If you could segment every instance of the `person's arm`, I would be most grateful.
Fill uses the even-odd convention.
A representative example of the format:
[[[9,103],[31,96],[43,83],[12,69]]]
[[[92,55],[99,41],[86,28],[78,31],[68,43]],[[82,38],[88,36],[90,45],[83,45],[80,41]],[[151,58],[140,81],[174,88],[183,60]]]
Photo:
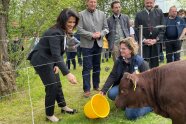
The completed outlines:
[[[75,37],[73,37],[73,39],[76,45],[75,44],[76,49],[80,44],[80,41]]]
[[[114,83],[116,80],[117,74],[117,70],[118,62],[116,61],[111,72],[104,85],[102,89],[101,90],[105,95],[107,92]]]
[[[61,45],[61,40],[63,39],[64,41],[64,36],[61,36],[62,34],[56,31],[57,32],[53,32],[51,35],[51,37],[49,37],[49,41],[50,49],[52,56],[53,60],[56,64],[56,66],[58,66],[61,71],[63,75],[67,75],[69,72],[68,67],[67,69],[65,62],[64,64],[64,60],[62,56],[61,55],[61,49],[63,49]]]
[[[186,34],[186,28],[184,28],[179,38],[179,40],[183,40],[183,38]]]
[[[159,33],[156,39],[158,41],[156,42],[160,42],[163,41],[165,32],[165,27],[163,27],[159,29]],[[157,10],[161,13],[160,16],[160,25],[164,25],[165,23],[165,19],[163,13],[161,9],[159,9]]]
[[[146,71],[150,69],[149,66],[148,61],[147,63],[144,59],[143,63],[139,66],[139,71],[142,72]]]
[[[127,29],[129,33],[130,36],[130,19],[126,14],[127,20]]]
[[[138,15],[140,14],[136,14],[135,21],[134,20],[134,24],[135,28],[134,26],[135,34],[136,34],[135,37],[136,35],[135,39],[139,44],[139,26],[140,24]]]
[[[83,28],[84,26],[84,24],[82,24],[86,22],[83,22],[83,21],[83,17],[81,13],[79,13],[79,20],[80,18],[77,28],[78,29],[77,33],[83,37],[89,40],[91,40],[93,35],[93,33],[88,31]],[[87,23],[88,23],[88,22],[87,21]]]
[[[103,30],[101,32],[101,38],[105,36],[105,35],[109,33],[109,30],[106,17],[104,13],[104,19]]]

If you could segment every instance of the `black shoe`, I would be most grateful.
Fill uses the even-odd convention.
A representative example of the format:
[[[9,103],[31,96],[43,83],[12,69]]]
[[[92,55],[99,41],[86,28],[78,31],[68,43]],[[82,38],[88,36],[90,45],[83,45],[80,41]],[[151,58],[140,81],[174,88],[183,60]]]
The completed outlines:
[[[73,114],[77,113],[77,110],[75,109],[71,110],[73,111],[68,111],[61,109],[61,113],[64,113]]]

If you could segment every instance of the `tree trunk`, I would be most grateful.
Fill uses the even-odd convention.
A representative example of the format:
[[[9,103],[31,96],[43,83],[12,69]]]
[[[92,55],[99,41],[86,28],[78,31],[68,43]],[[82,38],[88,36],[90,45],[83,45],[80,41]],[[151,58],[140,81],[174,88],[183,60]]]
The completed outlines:
[[[11,65],[12,64],[8,62],[7,44],[6,31],[7,18],[9,3],[11,1],[7,0],[1,0],[0,3],[0,97],[2,96],[10,93],[16,89],[15,80],[15,75],[13,69]]]

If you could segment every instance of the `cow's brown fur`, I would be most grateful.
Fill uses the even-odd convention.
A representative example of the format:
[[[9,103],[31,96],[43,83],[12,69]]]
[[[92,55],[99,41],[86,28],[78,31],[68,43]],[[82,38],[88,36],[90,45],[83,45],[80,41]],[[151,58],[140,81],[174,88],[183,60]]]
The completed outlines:
[[[131,74],[125,74],[121,80],[119,87],[119,94],[117,98],[116,99],[116,106],[121,108],[130,107],[137,107],[150,106],[153,108],[154,112],[167,118],[171,118],[173,123],[174,124],[186,124],[186,60],[175,62],[160,67],[154,68],[148,71],[144,72],[140,74],[132,74],[132,76],[128,76]],[[132,80],[137,80],[137,87],[135,91],[134,90],[134,86],[132,82]]]

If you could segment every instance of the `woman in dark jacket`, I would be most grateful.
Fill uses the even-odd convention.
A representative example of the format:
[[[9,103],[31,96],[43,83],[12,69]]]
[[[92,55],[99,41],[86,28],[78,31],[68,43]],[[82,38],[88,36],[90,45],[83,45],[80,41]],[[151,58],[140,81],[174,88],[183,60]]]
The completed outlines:
[[[125,72],[134,73],[142,72],[148,70],[149,68],[149,66],[147,62],[137,54],[138,50],[138,46],[134,39],[131,36],[120,41],[120,55],[114,64],[113,68],[102,89],[100,92],[100,94],[105,95],[108,91],[108,98],[109,98],[114,101],[119,92],[119,88],[118,86],[122,77]],[[135,119],[140,116],[142,116],[152,110],[150,107],[145,107],[143,108],[134,109],[130,108],[126,108],[125,113],[128,119]]]
[[[61,84],[59,75],[58,70],[60,69],[63,75],[67,77],[67,78],[72,84],[76,84],[76,79],[74,75],[70,73],[65,64],[63,59],[63,55],[65,51],[66,41],[67,36],[68,38],[68,34],[71,34],[74,28],[77,26],[79,19],[76,13],[69,9],[64,9],[58,16],[56,24],[47,30],[43,35],[39,42],[32,51],[29,55],[28,58],[36,71],[39,75],[45,87],[45,93],[46,91],[45,100],[45,105],[46,117],[49,121],[54,122],[58,122],[59,120],[58,118],[54,116],[54,111],[55,101],[57,101],[59,107],[61,107],[61,111],[73,114],[77,111],[74,109],[72,109],[66,106],[66,103],[64,97],[63,92],[61,88]]]

